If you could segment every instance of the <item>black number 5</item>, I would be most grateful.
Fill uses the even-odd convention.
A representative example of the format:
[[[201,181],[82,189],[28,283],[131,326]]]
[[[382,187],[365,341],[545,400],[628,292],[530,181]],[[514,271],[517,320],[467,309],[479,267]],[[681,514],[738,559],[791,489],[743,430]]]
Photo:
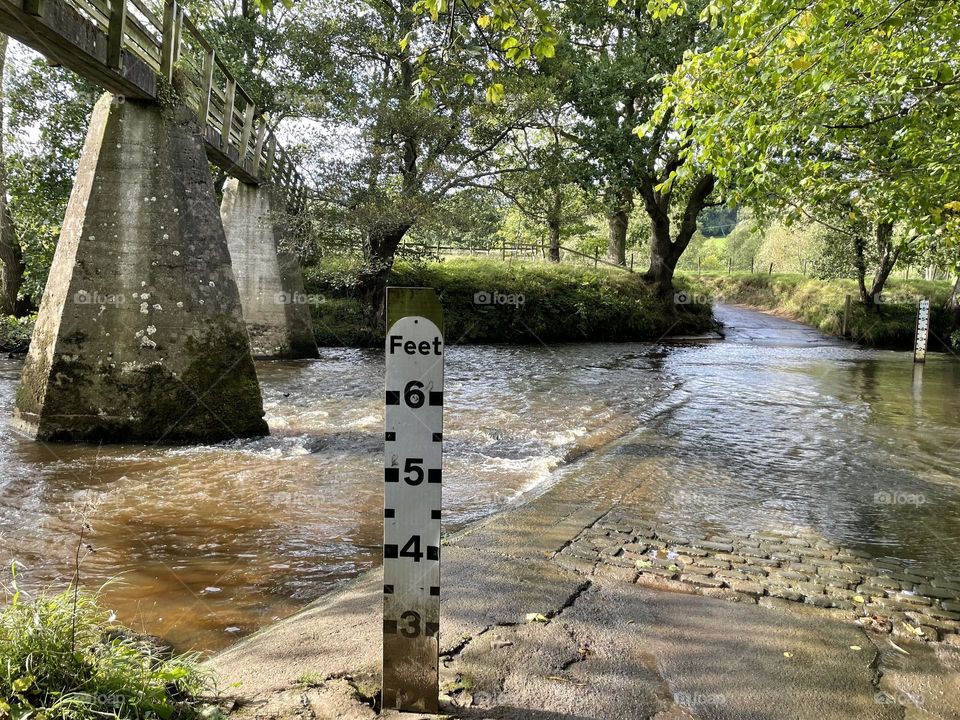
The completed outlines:
[[[423,468],[421,466],[423,462],[423,458],[407,458],[405,462],[404,471],[405,475],[404,480],[410,485],[416,486],[423,482],[424,476]]]

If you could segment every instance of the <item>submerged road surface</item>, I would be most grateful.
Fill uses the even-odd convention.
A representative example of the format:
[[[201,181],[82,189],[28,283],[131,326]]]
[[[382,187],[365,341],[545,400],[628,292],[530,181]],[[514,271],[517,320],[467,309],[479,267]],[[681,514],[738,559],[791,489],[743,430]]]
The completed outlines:
[[[814,532],[837,544],[906,560],[930,575],[960,575],[960,361],[934,354],[919,372],[908,354],[865,350],[835,341],[808,328],[753,311],[721,306],[716,312],[727,328],[725,341],[450,348],[447,355],[444,496],[445,529],[451,530],[547,488],[570,472],[587,484],[613,470],[643,495],[646,514],[661,527],[709,532]],[[71,577],[81,514],[89,516],[95,552],[82,563],[81,580],[91,588],[113,578],[104,595],[121,620],[186,648],[216,649],[305,605],[338,582],[380,562],[383,353],[348,349],[325,349],[319,361],[258,363],[272,437],[192,448],[46,446],[18,437],[8,426],[21,363],[0,360],[0,562],[18,562],[23,587],[63,587]],[[592,453],[616,441],[607,454]]]

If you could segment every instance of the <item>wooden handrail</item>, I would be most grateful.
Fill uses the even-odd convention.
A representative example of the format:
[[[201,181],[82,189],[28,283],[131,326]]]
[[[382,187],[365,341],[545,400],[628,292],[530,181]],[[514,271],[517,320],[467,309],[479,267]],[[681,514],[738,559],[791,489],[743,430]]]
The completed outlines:
[[[210,159],[230,175],[250,184],[274,183],[291,201],[299,201],[306,184],[270,129],[269,122],[184,9],[181,0],[0,0],[0,30],[116,94],[138,99],[158,99],[159,89],[156,78],[171,84],[178,64],[184,67],[182,75],[189,86],[184,99],[197,114]],[[83,25],[92,25],[103,40],[86,33]]]

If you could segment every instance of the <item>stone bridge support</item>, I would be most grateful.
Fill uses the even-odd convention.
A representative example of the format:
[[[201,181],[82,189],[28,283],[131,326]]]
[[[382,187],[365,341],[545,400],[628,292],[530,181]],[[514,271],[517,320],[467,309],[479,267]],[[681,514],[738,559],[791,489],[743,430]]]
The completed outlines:
[[[231,178],[225,186],[221,213],[254,356],[266,358],[317,358],[318,353],[301,272],[295,255],[280,251],[279,245],[282,235],[282,215],[280,206],[271,188],[247,185]]]
[[[108,93],[96,105],[43,300],[16,403],[15,426],[38,439],[52,441],[194,443],[267,434],[261,395],[204,147],[197,123],[190,110],[115,98]]]

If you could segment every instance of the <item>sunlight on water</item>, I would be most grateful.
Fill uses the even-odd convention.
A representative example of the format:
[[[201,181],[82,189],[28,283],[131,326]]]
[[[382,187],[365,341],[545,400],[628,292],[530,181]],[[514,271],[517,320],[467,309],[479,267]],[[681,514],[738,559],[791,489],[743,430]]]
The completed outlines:
[[[932,356],[917,384],[907,354],[864,351],[831,342],[811,331],[753,313],[724,309],[731,333],[725,343],[449,348],[447,360],[444,497],[445,531],[455,530],[556,479],[558,468],[585,483],[598,483],[612,472],[635,482],[645,500],[644,512],[667,526],[721,529],[812,528],[838,542],[912,560],[935,573],[956,574],[960,555],[960,467],[956,458],[960,439],[960,362]],[[123,621],[186,648],[216,649],[307,604],[338,582],[380,562],[383,353],[330,348],[315,362],[271,362],[258,365],[272,437],[192,448],[47,446],[17,437],[8,426],[21,363],[0,360],[0,561],[21,563],[20,576],[29,587],[61,587],[71,578],[79,522],[76,509],[91,504],[92,553],[83,562],[80,580],[90,588],[111,580],[104,596]]]

